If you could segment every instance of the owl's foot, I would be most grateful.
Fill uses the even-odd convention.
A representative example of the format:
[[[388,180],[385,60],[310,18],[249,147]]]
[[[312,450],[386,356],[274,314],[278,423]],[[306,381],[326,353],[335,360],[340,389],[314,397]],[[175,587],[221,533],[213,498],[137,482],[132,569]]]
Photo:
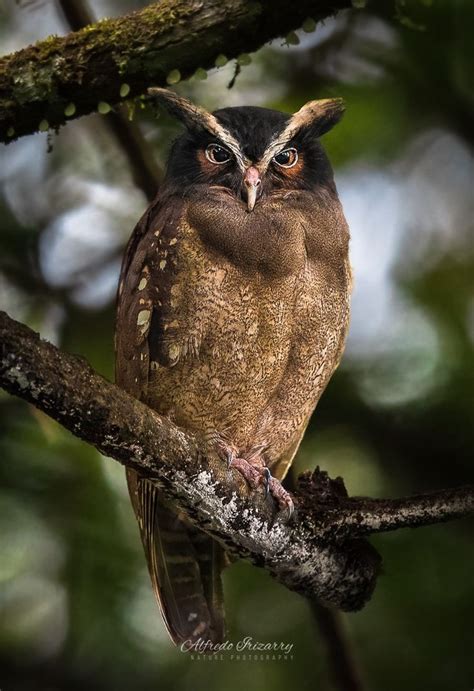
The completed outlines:
[[[228,462],[228,467],[235,467],[253,489],[263,486],[266,498],[270,493],[276,502],[286,521],[290,519],[294,510],[294,505],[291,496],[283,487],[279,480],[272,476],[269,469],[263,463],[261,457],[256,458],[251,462],[230,453],[227,458]]]
[[[294,511],[294,504],[290,494],[283,486],[279,480],[272,476],[269,469],[265,466],[264,471],[264,478],[263,483],[266,497],[270,493],[277,502],[280,511],[284,512],[284,515],[287,521],[289,521]]]

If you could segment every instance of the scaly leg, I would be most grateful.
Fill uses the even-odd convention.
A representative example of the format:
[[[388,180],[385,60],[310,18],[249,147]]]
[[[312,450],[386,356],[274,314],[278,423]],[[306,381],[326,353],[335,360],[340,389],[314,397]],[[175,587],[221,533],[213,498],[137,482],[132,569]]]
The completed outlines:
[[[283,487],[279,480],[272,476],[261,455],[264,448],[264,446],[254,448],[248,453],[243,456],[238,455],[236,449],[224,442],[220,441],[219,446],[219,450],[227,462],[228,468],[234,467],[245,479],[252,489],[257,489],[263,485],[265,497],[271,494],[277,504],[280,511],[284,512],[286,520],[290,519],[294,510],[294,505],[291,496]]]

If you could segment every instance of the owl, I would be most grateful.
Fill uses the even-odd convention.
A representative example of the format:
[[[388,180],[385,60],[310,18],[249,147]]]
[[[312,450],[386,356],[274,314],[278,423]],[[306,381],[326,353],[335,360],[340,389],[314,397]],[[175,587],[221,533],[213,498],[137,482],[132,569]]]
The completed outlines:
[[[149,93],[185,126],[184,133],[172,144],[163,185],[133,232],[124,256],[118,294],[116,333],[116,380],[119,386],[183,428],[198,433],[218,460],[241,473],[255,492],[264,492],[283,518],[291,516],[293,502],[281,483],[294,457],[312,413],[342,354],[348,324],[351,277],[348,256],[349,235],[328,159],[318,139],[340,120],[344,107],[339,99],[310,101],[293,115],[257,107],[230,107],[210,113],[169,90],[154,88]],[[201,639],[218,643],[225,636],[221,571],[227,560],[219,544],[190,524],[150,480],[129,469],[127,473],[129,492],[139,526],[153,586],[168,631],[175,644]]]

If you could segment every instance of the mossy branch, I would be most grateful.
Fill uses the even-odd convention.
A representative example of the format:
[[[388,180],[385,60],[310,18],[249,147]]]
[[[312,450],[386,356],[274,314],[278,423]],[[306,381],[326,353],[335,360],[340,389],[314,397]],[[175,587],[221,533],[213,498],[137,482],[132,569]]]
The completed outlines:
[[[8,142],[20,136],[41,130],[56,129],[70,119],[97,111],[106,113],[116,104],[143,94],[150,85],[166,85],[191,76],[198,68],[210,69],[244,53],[253,52],[268,41],[300,27],[309,16],[317,20],[350,5],[350,0],[302,0],[296,4],[277,0],[162,0],[141,10],[116,19],[105,19],[64,37],[54,36],[0,59],[0,141]]]
[[[29,402],[52,417],[78,437],[93,445],[101,452],[153,479],[167,496],[198,526],[219,541],[230,553],[245,558],[262,567],[283,584],[309,598],[346,610],[359,609],[370,598],[380,567],[380,555],[360,536],[403,527],[425,525],[474,513],[474,487],[469,487],[395,500],[356,499],[348,497],[341,479],[334,481],[318,470],[301,476],[293,497],[297,511],[289,524],[277,517],[271,499],[258,492],[251,493],[239,473],[227,469],[222,461],[207,454],[205,444],[195,435],[178,427],[97,374],[83,359],[61,351],[26,327],[0,311],[0,386]]]

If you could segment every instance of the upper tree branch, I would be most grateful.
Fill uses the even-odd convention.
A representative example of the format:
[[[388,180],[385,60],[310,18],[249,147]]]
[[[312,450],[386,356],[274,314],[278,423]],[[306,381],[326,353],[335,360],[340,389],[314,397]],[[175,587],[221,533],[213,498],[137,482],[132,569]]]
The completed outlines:
[[[266,42],[299,27],[308,16],[319,19],[350,5],[350,0],[301,0],[294,4],[281,0],[162,0],[141,10],[117,19],[107,19],[64,37],[52,37],[0,59],[0,141],[7,142],[16,137],[42,129],[61,126],[67,119],[97,111],[99,103],[113,104],[141,94],[151,85],[166,85],[170,71],[178,70],[183,78],[189,77],[198,67],[211,68],[220,54],[232,59],[243,52],[254,51]]]
[[[264,567],[276,578],[288,587],[305,595],[347,610],[360,608],[371,595],[379,569],[380,558],[373,548],[358,536],[402,527],[427,524],[474,513],[474,491],[472,487],[398,500],[348,499],[341,479],[332,482],[325,473],[303,474],[294,497],[297,512],[289,525],[275,518],[273,504],[257,493],[249,494],[247,486],[236,471],[229,471],[219,459],[207,454],[204,442],[194,435],[179,428],[100,376],[81,358],[62,352],[26,327],[0,312],[0,387],[30,402],[102,452],[154,479],[162,489],[196,524],[218,540],[231,552]]]

